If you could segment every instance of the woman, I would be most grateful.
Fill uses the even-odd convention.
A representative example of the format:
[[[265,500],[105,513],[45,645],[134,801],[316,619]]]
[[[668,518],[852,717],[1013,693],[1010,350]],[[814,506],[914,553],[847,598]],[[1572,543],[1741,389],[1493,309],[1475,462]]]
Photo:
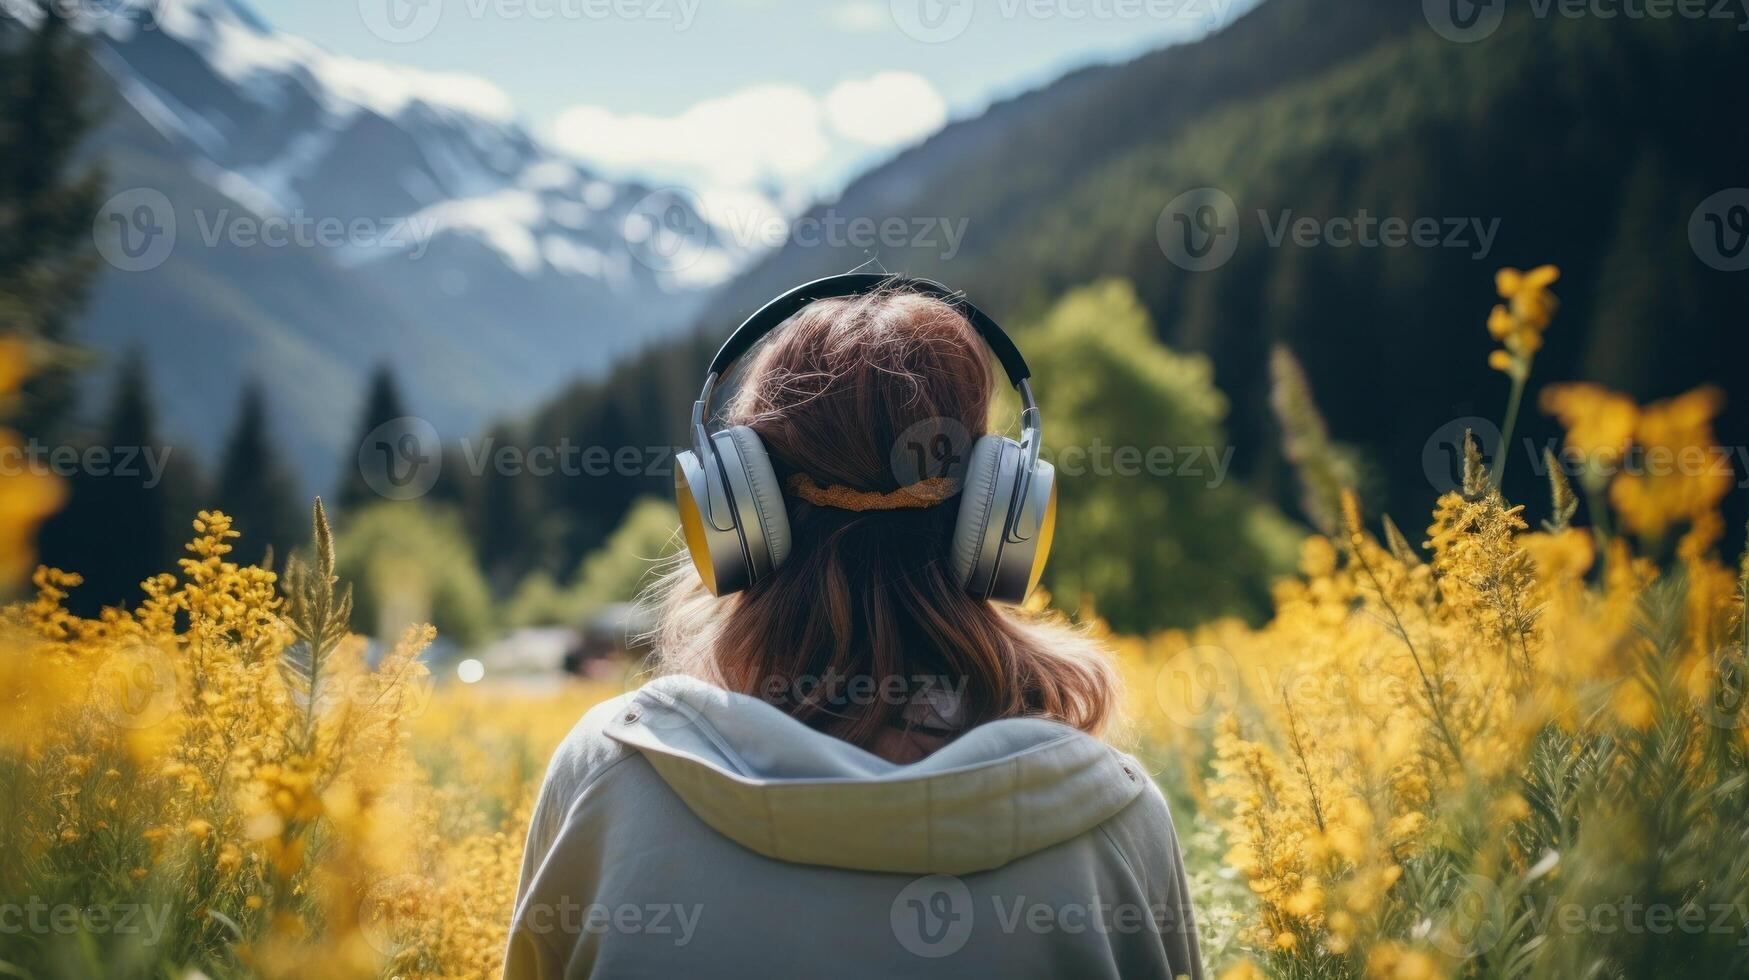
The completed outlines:
[[[988,317],[935,283],[852,274],[802,286],[767,305],[723,346],[694,413],[694,448],[677,459],[677,483],[691,562],[664,578],[654,655],[661,677],[588,713],[554,757],[532,818],[505,970],[509,977],[720,977],[819,976],[1200,977],[1200,961],[1177,839],[1163,797],[1134,759],[1099,741],[1115,710],[1116,681],[1103,653],[1087,635],[992,604],[1024,598],[1042,569],[1054,523],[1054,473],[1037,456],[1039,421],[1021,355]],[[993,395],[986,343],[1022,393],[1025,442],[985,435]],[[716,378],[763,338],[727,411],[728,431],[706,431]]]

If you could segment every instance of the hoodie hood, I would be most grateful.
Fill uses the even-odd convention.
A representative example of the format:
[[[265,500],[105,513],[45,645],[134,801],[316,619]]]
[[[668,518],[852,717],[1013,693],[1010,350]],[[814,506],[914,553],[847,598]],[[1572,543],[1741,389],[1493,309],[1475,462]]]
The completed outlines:
[[[962,874],[992,869],[1085,833],[1116,815],[1144,791],[1147,776],[1134,759],[1069,726],[1038,719],[1005,719],[974,728],[921,761],[900,765],[812,729],[757,698],[728,692],[692,678],[671,676],[657,679],[626,698],[606,727],[607,736],[637,750],[699,819],[745,848],[777,860],[868,871],[921,874]]]

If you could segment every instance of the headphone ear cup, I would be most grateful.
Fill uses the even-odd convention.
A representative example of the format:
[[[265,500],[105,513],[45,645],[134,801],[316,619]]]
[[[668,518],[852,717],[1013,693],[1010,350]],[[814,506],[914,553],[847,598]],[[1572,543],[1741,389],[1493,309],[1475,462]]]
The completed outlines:
[[[791,549],[790,525],[784,496],[767,451],[757,433],[749,427],[740,424],[715,435],[719,445],[726,440],[732,447],[732,457],[725,455],[725,463],[730,475],[737,516],[754,568],[754,582],[782,567]],[[734,463],[738,463],[740,480],[736,479]]]
[[[715,452],[701,460],[696,452],[687,450],[677,454],[675,462],[675,491],[685,544],[692,562],[703,583],[713,595],[721,596],[738,591],[748,585],[748,570],[738,531],[732,525],[732,508],[721,515],[713,514],[713,498],[726,505],[728,498],[724,491]],[[728,528],[718,527],[719,517],[727,518]]]
[[[1012,523],[1012,533],[1004,533],[990,596],[991,600],[1007,603],[1022,603],[1039,582],[1048,559],[1055,533],[1056,503],[1055,471],[1051,463],[1039,459],[1029,482],[1025,499],[1013,499],[1004,527]]]
[[[1019,460],[1019,444],[1000,435],[985,435],[976,440],[969,454],[949,555],[950,569],[956,581],[978,598],[987,598],[990,593],[995,564],[1001,548],[1001,538]]]

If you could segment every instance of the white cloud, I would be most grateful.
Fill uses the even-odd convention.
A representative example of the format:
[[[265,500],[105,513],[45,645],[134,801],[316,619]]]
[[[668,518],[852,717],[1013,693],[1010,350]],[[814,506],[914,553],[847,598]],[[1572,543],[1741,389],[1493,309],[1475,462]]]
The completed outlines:
[[[600,106],[580,105],[562,111],[547,133],[553,146],[591,165],[648,179],[678,181],[704,192],[757,190],[762,196],[801,188],[811,193],[823,188],[822,173],[841,172],[847,161],[858,159],[871,148],[887,148],[914,141],[942,126],[947,120],[946,103],[928,80],[908,72],[884,72],[839,83],[822,97],[793,84],[760,84],[701,101],[674,115],[622,114]]]
[[[699,102],[676,116],[621,115],[597,106],[576,106],[563,111],[552,125],[551,139],[558,148],[586,160],[627,170],[684,168],[706,174],[716,183],[744,186],[768,177],[799,178],[824,160],[831,149],[823,129],[819,100],[798,86],[767,83]]]
[[[914,141],[940,128],[947,120],[947,105],[931,83],[921,76],[906,72],[883,72],[867,78],[848,80],[837,85],[826,95],[823,107],[832,128],[844,137],[875,146],[891,146]]]

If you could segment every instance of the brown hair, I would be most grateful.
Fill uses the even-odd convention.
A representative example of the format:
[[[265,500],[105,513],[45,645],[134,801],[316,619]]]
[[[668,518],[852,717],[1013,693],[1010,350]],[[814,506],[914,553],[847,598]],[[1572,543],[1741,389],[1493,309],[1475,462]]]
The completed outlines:
[[[717,599],[705,590],[689,564],[679,564],[654,590],[661,607],[653,640],[656,669],[690,675],[776,704],[812,727],[868,748],[887,726],[904,724],[905,700],[893,695],[920,679],[960,692],[960,718],[966,727],[1002,717],[1043,716],[1097,734],[1105,728],[1116,700],[1116,676],[1098,642],[1060,620],[1000,607],[972,598],[949,572],[948,551],[959,498],[934,507],[856,511],[807,503],[787,498],[792,531],[791,555],[778,571],[741,594]],[[761,436],[781,483],[800,473],[818,483],[880,493],[900,489],[890,451],[907,428],[930,419],[950,419],[975,436],[988,428],[992,383],[985,346],[968,321],[946,302],[914,293],[889,291],[861,297],[817,301],[799,312],[756,350],[725,413],[727,423],[748,425]],[[863,678],[860,696],[847,685]]]

